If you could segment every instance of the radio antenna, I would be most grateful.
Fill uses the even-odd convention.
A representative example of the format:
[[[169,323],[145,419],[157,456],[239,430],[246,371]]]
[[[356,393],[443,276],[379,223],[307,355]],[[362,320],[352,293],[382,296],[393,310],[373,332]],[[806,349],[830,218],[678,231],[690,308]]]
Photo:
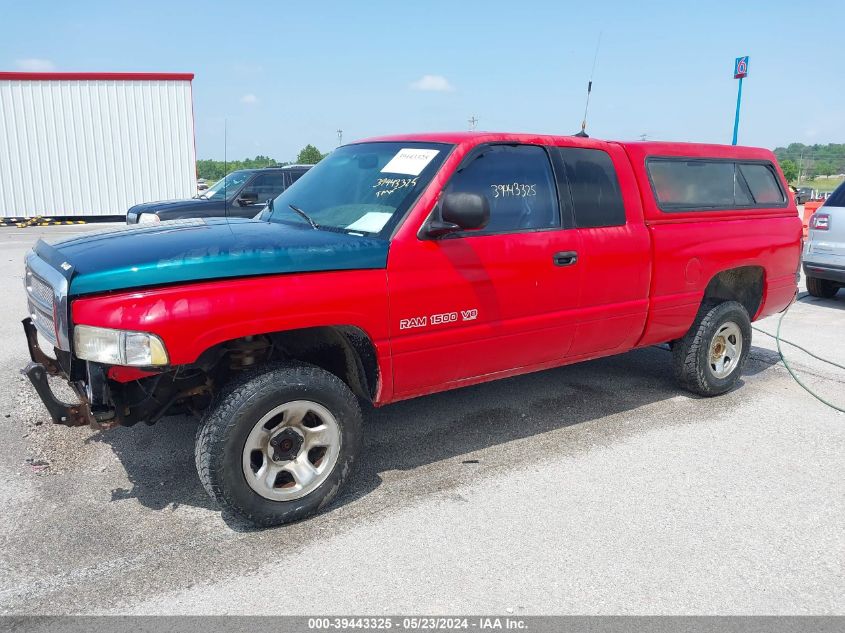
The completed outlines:
[[[227,185],[227,120],[228,119],[224,118],[224,188],[224,217],[228,218],[228,208]]]
[[[590,101],[591,91],[597,60],[598,53],[600,48],[602,33],[600,30],[597,42],[590,77],[588,83],[585,107],[584,114],[581,125],[581,129],[575,136],[586,137],[590,136],[586,132],[588,110]]]

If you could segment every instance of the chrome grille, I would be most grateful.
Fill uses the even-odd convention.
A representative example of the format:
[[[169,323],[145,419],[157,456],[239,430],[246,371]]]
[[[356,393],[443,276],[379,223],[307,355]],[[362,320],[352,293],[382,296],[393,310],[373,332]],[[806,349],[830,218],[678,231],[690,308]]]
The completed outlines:
[[[52,288],[45,282],[30,272],[28,276],[27,292],[43,306],[49,306],[52,311],[54,304],[54,293]]]
[[[32,302],[29,301],[30,315],[34,324],[41,335],[55,347],[58,343],[55,332],[55,323],[52,315],[44,311]]]
[[[47,243],[39,242],[34,250],[26,256],[26,265],[25,286],[31,318],[40,335],[55,347],[66,352],[70,352],[69,330],[68,281],[72,272],[72,266],[67,262],[61,263],[61,271],[40,257],[36,251],[41,248],[51,257],[60,257],[61,253]]]
[[[25,285],[28,297],[28,304],[30,315],[37,330],[54,346],[58,346],[55,323],[55,294],[51,286],[27,268],[25,280]]]

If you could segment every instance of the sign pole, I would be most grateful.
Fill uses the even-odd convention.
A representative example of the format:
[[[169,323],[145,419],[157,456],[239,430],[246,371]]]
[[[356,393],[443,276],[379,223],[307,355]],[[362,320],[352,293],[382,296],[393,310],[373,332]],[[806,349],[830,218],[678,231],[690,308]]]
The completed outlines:
[[[733,132],[732,145],[737,145],[741,103],[743,78],[747,76],[748,72],[748,68],[749,56],[744,56],[735,59],[734,70],[734,78],[739,80],[738,87],[737,100],[735,118]]]
[[[740,112],[742,93],[742,89],[743,79],[741,76],[738,81],[738,90],[736,107],[735,120],[734,124],[733,133],[732,145],[737,145],[738,130],[740,117]]]

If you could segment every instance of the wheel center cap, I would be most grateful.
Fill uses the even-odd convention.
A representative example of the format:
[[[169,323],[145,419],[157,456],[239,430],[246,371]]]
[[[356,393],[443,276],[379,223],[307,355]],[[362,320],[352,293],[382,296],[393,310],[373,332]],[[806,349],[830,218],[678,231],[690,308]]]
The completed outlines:
[[[712,355],[714,359],[718,359],[725,353],[726,347],[724,340],[719,337],[714,343]]]
[[[299,453],[304,441],[303,437],[298,432],[291,428],[286,428],[277,434],[270,440],[269,445],[272,450],[272,459],[275,461],[289,461],[295,459]]]

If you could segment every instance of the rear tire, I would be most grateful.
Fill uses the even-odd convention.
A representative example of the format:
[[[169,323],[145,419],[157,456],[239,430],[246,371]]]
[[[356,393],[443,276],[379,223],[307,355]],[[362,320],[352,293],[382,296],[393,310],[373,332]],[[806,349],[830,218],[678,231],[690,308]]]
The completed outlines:
[[[747,311],[739,302],[729,301],[717,304],[707,303],[702,305],[691,328],[684,337],[676,341],[672,349],[674,370],[677,380],[685,389],[702,396],[708,397],[725,393],[735,386],[747,360],[751,343],[751,326]]]
[[[354,395],[338,377],[317,367],[299,363],[282,363],[268,366],[242,375],[222,390],[206,413],[197,434],[195,449],[196,464],[200,480],[209,495],[225,509],[260,527],[279,525],[303,519],[328,505],[349,475],[361,443],[362,428],[360,408]]]
[[[839,289],[838,285],[834,282],[826,280],[807,276],[806,280],[808,292],[811,296],[822,298],[831,298],[835,296]]]

